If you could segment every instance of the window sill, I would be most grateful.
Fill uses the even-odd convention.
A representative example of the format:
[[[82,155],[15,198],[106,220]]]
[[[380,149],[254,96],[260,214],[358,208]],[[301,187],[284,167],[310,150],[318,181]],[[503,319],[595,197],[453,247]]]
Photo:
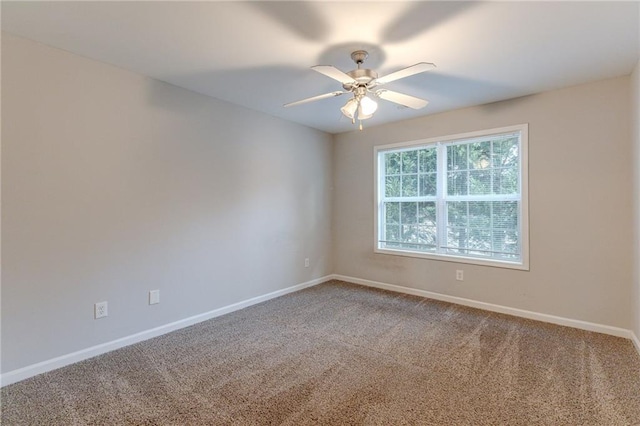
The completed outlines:
[[[418,258],[441,261],[486,266],[499,268],[529,271],[528,261],[518,262],[505,261],[501,260],[476,258],[459,256],[448,254],[438,254],[414,252],[402,250],[397,250],[386,248],[374,248],[374,253],[382,254]]]

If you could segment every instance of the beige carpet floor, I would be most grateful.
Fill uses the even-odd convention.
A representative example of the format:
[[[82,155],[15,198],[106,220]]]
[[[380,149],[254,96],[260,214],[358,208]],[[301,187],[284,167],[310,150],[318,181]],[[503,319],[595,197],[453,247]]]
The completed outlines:
[[[640,425],[640,358],[629,340],[482,311],[441,302],[333,281],[270,301],[2,388],[2,425],[447,425]]]

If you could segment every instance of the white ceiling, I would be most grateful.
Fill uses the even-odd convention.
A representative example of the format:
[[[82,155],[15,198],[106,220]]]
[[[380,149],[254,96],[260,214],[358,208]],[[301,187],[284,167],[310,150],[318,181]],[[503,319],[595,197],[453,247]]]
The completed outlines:
[[[2,30],[159,79],[207,95],[332,133],[354,130],[355,126],[338,112],[348,95],[284,109],[284,103],[341,89],[339,83],[308,68],[314,65],[333,65],[345,72],[355,68],[349,53],[364,48],[371,53],[365,65],[383,75],[422,61],[436,63],[437,69],[388,84],[384,87],[430,100],[428,107],[415,111],[381,100],[375,116],[364,123],[366,127],[468,106],[477,105],[630,73],[638,60],[640,47],[639,2],[293,2],[181,2],[14,2],[2,1]]]

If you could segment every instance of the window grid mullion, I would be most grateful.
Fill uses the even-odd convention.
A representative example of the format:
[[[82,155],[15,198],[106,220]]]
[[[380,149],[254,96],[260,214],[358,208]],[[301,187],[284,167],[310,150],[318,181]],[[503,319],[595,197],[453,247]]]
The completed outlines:
[[[465,232],[464,249],[468,251],[469,247],[470,233],[471,229],[470,218],[470,202],[466,202],[466,227]],[[460,252],[460,246],[458,252]]]
[[[423,193],[422,190],[422,185],[420,161],[421,161],[420,157],[420,150],[417,150],[417,159],[416,164],[417,182],[418,196]]]
[[[471,174],[471,169],[469,165],[470,164],[469,149],[469,145],[467,145],[466,154],[465,168],[466,170],[466,194],[464,195],[470,195],[470,191],[471,187],[470,183],[471,179],[470,180]]]
[[[436,207],[436,250],[439,254],[443,252],[443,247],[447,245],[447,230],[446,230],[448,221],[445,198],[447,189],[447,149],[445,144],[439,143],[437,145],[437,170],[436,179],[437,189],[436,194],[437,198]]]
[[[491,141],[490,144],[489,161],[489,165],[488,169],[490,174],[490,185],[489,189],[491,194],[494,194],[494,178],[495,174],[493,170],[494,170],[494,166],[493,162],[494,156],[494,141]]]
[[[493,215],[494,204],[493,202],[489,202],[490,222],[490,243],[491,250],[495,252],[494,241],[494,213]]]
[[[486,202],[499,201],[519,201],[521,198],[516,194],[509,194],[507,195],[485,195],[455,196],[447,196],[447,201],[460,201],[473,202],[482,201]]]
[[[394,197],[382,198],[381,201],[384,202],[435,202],[438,198],[434,196],[423,196],[421,197]]]

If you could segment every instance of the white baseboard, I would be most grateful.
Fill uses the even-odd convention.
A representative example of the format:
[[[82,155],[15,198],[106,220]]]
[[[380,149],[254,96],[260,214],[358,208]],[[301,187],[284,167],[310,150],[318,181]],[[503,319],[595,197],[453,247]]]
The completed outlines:
[[[633,332],[630,330],[578,320],[571,319],[498,305],[428,291],[368,280],[346,276],[333,274],[331,278],[365,286],[383,289],[396,292],[409,294],[471,307],[549,323],[621,337],[633,340]],[[635,343],[637,348],[640,348],[640,344],[636,338]]]
[[[106,353],[127,346],[186,327],[290,293],[314,286],[333,279],[344,281],[365,286],[414,295],[505,314],[591,331],[627,338],[631,340],[640,354],[640,339],[630,330],[544,314],[452,296],[406,287],[336,274],[333,274],[306,282],[197,315],[95,346],[11,371],[0,375],[0,387],[12,384],[43,373],[50,371]]]
[[[115,340],[41,362],[8,372],[0,375],[0,387],[6,386],[46,372],[50,371],[112,351],[127,346],[183,328],[235,311],[290,293],[314,286],[330,280],[332,276],[326,276],[280,290],[256,297],[240,302],[154,328]]]

